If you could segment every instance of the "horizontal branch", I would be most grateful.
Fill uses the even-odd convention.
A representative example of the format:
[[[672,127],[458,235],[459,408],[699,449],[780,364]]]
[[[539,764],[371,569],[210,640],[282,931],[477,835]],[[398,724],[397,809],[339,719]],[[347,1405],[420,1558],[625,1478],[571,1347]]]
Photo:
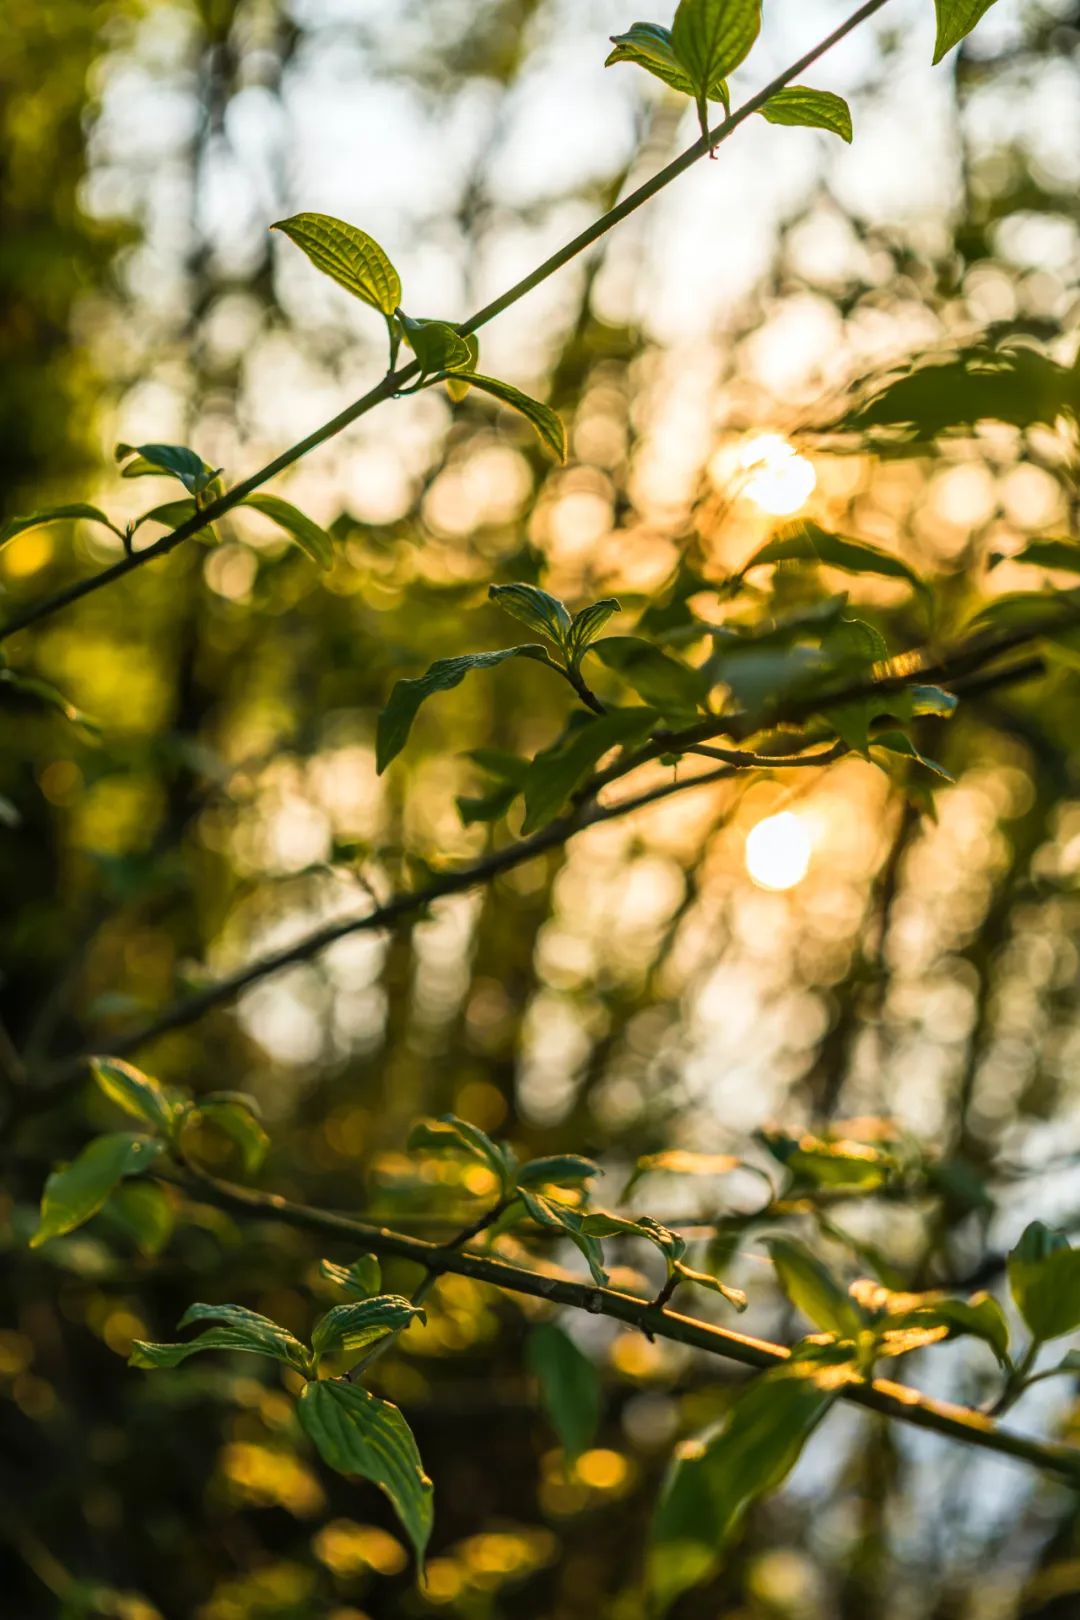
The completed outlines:
[[[666,781],[613,803],[597,803],[597,793],[667,751],[696,750],[700,740],[730,731],[739,724],[737,717],[711,717],[681,733],[668,733],[629,758],[597,774],[584,789],[575,808],[529,837],[517,840],[468,865],[444,873],[425,888],[398,895],[358,917],[348,917],[309,932],[289,946],[259,958],[192,995],[181,999],[147,1023],[109,1039],[111,1053],[126,1057],[161,1036],[190,1025],[271,975],[317,956],[339,940],[354,934],[392,928],[442,899],[468,891],[555,849],[588,829],[628,815],[682,793],[730,779],[750,768],[787,769],[802,766],[827,766],[849,751],[839,742],[812,754],[771,755],[755,751],[716,750],[725,763],[710,771]],[[84,1052],[62,1061],[44,1076],[45,1083],[21,1088],[11,1099],[7,1124],[54,1106],[83,1077],[89,1053]],[[956,692],[979,691],[1014,680],[1025,680],[1042,671],[1041,661],[1032,658],[1007,669],[988,672],[977,669],[952,683]],[[970,669],[971,649],[965,644],[936,667],[943,672],[952,667]],[[846,690],[843,702],[881,692],[883,683],[870,681]],[[997,657],[999,645],[987,644],[985,657]]]
[[[430,1275],[454,1274],[507,1291],[613,1319],[649,1335],[682,1344],[758,1371],[784,1364],[791,1352],[784,1346],[722,1328],[622,1292],[530,1270],[496,1258],[427,1242],[341,1214],[291,1202],[284,1198],[223,1182],[205,1173],[188,1170],[168,1177],[195,1195],[234,1213],[271,1219],[384,1256],[417,1263]],[[974,1409],[936,1400],[904,1384],[877,1379],[843,1386],[838,1392],[842,1399],[876,1413],[1006,1457],[1018,1459],[1080,1487],[1080,1450],[1023,1436],[1001,1426]]]
[[[227,513],[257,489],[420,377],[420,366],[415,361],[400,370],[390,372],[367,393],[152,545],[126,556],[98,574],[76,582],[56,594],[13,615],[0,629],[0,642],[118,580],[148,562],[164,556]],[[679,156],[506,291],[458,326],[460,334],[471,334],[520,300],[647,202],[718,145],[724,142],[771,98],[889,1],[867,0],[849,18],[705,136],[701,136]]]

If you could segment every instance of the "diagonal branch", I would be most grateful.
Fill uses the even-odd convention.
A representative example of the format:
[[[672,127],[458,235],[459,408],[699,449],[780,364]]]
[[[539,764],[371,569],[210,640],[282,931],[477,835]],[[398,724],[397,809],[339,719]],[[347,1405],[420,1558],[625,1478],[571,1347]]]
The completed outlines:
[[[761,1371],[782,1364],[791,1354],[784,1346],[728,1330],[619,1291],[531,1271],[502,1260],[411,1237],[340,1214],[290,1202],[282,1197],[240,1187],[200,1172],[180,1174],[180,1184],[193,1194],[229,1211],[278,1221],[387,1256],[417,1263],[430,1276],[454,1273],[516,1293],[610,1318],[642,1331]],[[1080,1450],[1056,1443],[1038,1441],[1003,1428],[979,1411],[934,1399],[906,1385],[877,1378],[840,1387],[838,1395],[852,1404],[1003,1456],[1013,1457],[1080,1487]]]
[[[76,582],[43,601],[15,614],[0,629],[0,641],[53,615],[81,599],[113,583],[148,562],[165,555],[228,512],[264,484],[420,377],[420,366],[416,361],[397,371],[391,371],[367,393],[152,545],[126,556],[98,574]],[[774,95],[794,81],[800,74],[886,4],[889,0],[867,0],[844,22],[707,135],[703,135],[671,163],[596,220],[524,278],[458,326],[461,335],[471,334],[520,300],[651,199],[713,149],[726,140]]]

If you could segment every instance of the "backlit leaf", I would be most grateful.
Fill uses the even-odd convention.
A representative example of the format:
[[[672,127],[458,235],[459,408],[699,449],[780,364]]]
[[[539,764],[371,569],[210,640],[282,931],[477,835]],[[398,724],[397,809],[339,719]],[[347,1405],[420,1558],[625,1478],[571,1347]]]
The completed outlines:
[[[101,1209],[112,1190],[125,1177],[142,1174],[164,1150],[164,1143],[147,1136],[124,1132],[100,1136],[90,1142],[70,1164],[54,1170],[47,1179],[43,1193],[39,1226],[30,1240],[30,1246],[35,1248],[82,1225]]]
[[[615,747],[640,741],[654,725],[657,717],[653,710],[644,708],[612,709],[578,727],[533,759],[525,785],[526,815],[522,830],[527,834],[544,826],[555,817],[578,787],[584,783],[600,760]]]
[[[859,1308],[848,1292],[806,1246],[790,1238],[775,1238],[766,1243],[783,1290],[792,1303],[816,1326],[845,1339],[855,1338],[864,1324]]]
[[[220,474],[221,468],[213,469],[188,447],[154,443],[133,446],[122,443],[117,445],[115,453],[117,460],[125,463],[121,469],[121,476],[125,478],[148,476],[171,476],[177,478],[193,496],[203,493]]]
[[[933,61],[935,65],[940,62],[944,55],[957,44],[973,29],[995,0],[935,0],[937,28]]]
[[[377,732],[377,770],[380,775],[405,746],[416,714],[426,699],[435,693],[455,688],[472,670],[493,668],[510,659],[525,658],[543,663],[551,663],[548,652],[540,645],[526,645],[493,651],[461,655],[436,661],[422,677],[402,679],[395,684],[387,704],[379,717]]]
[[[1028,1226],[1008,1258],[1007,1269],[1010,1289],[1016,1305],[1035,1338],[1041,1341],[1055,1338],[1080,1326],[1080,1250],[1074,1250],[1062,1232],[1036,1221]]]
[[[595,602],[576,612],[566,639],[566,653],[571,667],[576,667],[584,653],[611,618],[621,610],[618,599],[606,598]]]
[[[360,1351],[407,1327],[414,1318],[426,1320],[425,1312],[403,1297],[395,1295],[379,1295],[362,1301],[347,1303],[334,1307],[319,1320],[313,1332],[312,1345],[317,1357],[333,1353]]]
[[[12,517],[0,526],[0,547],[17,536],[38,527],[64,520],[82,520],[95,522],[103,525],[115,533],[119,532],[104,512],[96,507],[83,503],[73,503],[38,510],[30,514]]]
[[[292,1334],[269,1318],[237,1305],[194,1304],[183,1314],[178,1325],[181,1329],[196,1322],[209,1321],[219,1324],[194,1340],[178,1343],[151,1343],[136,1341],[129,1361],[130,1365],[150,1370],[176,1367],[193,1354],[212,1349],[231,1350],[257,1354],[279,1362],[306,1377],[314,1370],[311,1354]]]
[[[170,1132],[178,1114],[179,1104],[158,1081],[125,1061],[105,1056],[90,1059],[90,1068],[97,1085],[109,1098],[126,1112],[166,1135]]]
[[[572,617],[562,601],[537,586],[525,583],[512,583],[504,585],[492,585],[489,589],[489,598],[505,611],[531,629],[549,637],[561,649],[572,627]]]
[[[459,335],[453,326],[443,321],[412,318],[401,312],[399,316],[408,343],[420,364],[423,373],[471,371],[475,365],[475,359],[468,340]]]
[[[870,544],[827,532],[814,522],[799,520],[785,526],[750,558],[741,571],[742,575],[759,565],[788,561],[807,561],[827,565],[850,573],[880,575],[904,580],[918,589],[924,589],[923,582],[915,571],[901,559]]]
[[[608,1278],[603,1266],[603,1256],[600,1242],[587,1231],[583,1214],[557,1201],[522,1188],[519,1195],[528,1213],[539,1225],[563,1231],[579,1250],[586,1260],[594,1282],[601,1286],[606,1285]]]
[[[281,231],[302,249],[314,265],[364,302],[389,318],[401,304],[402,288],[397,271],[379,244],[362,230],[331,216],[307,212],[274,224],[271,228]]]
[[[762,116],[772,124],[804,126],[818,128],[837,134],[847,143],[851,143],[853,136],[851,113],[847,102],[838,95],[804,86],[790,85],[772,95],[760,109]]]
[[[693,712],[704,702],[708,692],[708,678],[704,671],[693,668],[641,638],[634,636],[616,636],[595,640],[587,650],[598,658],[606,667],[616,671],[645,702],[664,714]]]
[[[333,545],[330,535],[296,507],[276,496],[263,493],[254,493],[244,498],[242,504],[253,508],[269,518],[288,534],[306,555],[324,569],[329,569],[333,563]]]
[[[593,1161],[578,1155],[569,1154],[537,1158],[528,1163],[518,1172],[517,1181],[518,1186],[532,1187],[550,1185],[569,1187],[579,1186],[592,1178],[603,1175],[601,1168]]]
[[[545,446],[552,451],[559,462],[565,462],[567,454],[566,431],[562,420],[553,409],[502,380],[469,372],[469,381],[472,386],[496,398],[526,417]]]
[[[377,1257],[372,1253],[359,1258],[346,1268],[324,1258],[320,1263],[320,1272],[323,1277],[355,1298],[366,1299],[378,1293],[381,1286],[381,1268]]]

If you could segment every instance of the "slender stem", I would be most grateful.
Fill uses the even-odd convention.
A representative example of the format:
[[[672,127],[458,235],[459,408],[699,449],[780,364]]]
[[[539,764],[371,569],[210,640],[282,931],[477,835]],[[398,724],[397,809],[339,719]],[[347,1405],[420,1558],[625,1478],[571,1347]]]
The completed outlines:
[[[608,1317],[647,1333],[763,1371],[784,1364],[791,1352],[784,1346],[731,1331],[700,1319],[688,1317],[622,1292],[532,1271],[492,1257],[480,1256],[366,1224],[348,1216],[287,1201],[283,1197],[229,1184],[200,1171],[167,1177],[222,1208],[256,1217],[263,1217],[422,1266],[428,1274],[456,1274],[518,1294]],[[1080,1486],[1080,1450],[1052,1442],[1041,1442],[1000,1427],[982,1412],[929,1397],[914,1389],[885,1379],[852,1383],[838,1390],[839,1397],[861,1407],[995,1453],[1016,1458]]]
[[[56,613],[170,551],[225,514],[268,481],[420,377],[420,367],[414,361],[399,371],[391,370],[374,388],[158,541],[140,551],[129,554],[100,573],[74,583],[53,596],[12,616],[0,629],[0,641]],[[683,174],[692,165],[727,139],[772,97],[889,1],[867,0],[848,19],[713,130],[696,141],[671,163],[601,216],[529,274],[456,328],[463,335],[471,334],[519,301]]]

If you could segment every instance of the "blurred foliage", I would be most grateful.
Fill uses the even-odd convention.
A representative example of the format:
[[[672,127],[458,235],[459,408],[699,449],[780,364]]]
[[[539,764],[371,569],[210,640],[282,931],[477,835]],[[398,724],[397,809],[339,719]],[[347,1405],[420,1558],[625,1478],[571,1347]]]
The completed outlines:
[[[1037,589],[1045,574],[1012,558],[1031,540],[1077,538],[1074,445],[1038,415],[930,444],[870,406],[917,349],[935,366],[1008,341],[1066,376],[1076,357],[1078,182],[1067,108],[1075,104],[1080,10],[1058,0],[1027,5],[957,57],[948,108],[960,135],[955,197],[932,213],[877,215],[823,169],[780,217],[751,287],[689,345],[670,340],[625,288],[651,276],[647,236],[616,237],[515,325],[522,385],[547,397],[571,428],[567,468],[481,399],[387,405],[386,438],[354,435],[286,487],[333,534],[336,562],[327,576],[256,516],[230,514],[214,547],[194,542],[7,646],[13,669],[52,684],[100,724],[100,736],[0,699],[0,1076],[14,1095],[22,1082],[7,1043],[34,1069],[112,1041],[188,988],[502,838],[486,822],[464,827],[454,800],[491,791],[475,749],[530,756],[560,734],[565,689],[526,659],[475,677],[422,710],[405,756],[376,777],[375,721],[395,680],[441,658],[508,643],[490,582],[542,581],[574,606],[613,594],[677,650],[691,605],[737,627],[723,583],[774,536],[776,518],[808,460],[817,482],[789,511],[886,549],[931,583],[933,620],[902,583],[785,563],[753,574],[746,620],[804,614],[843,590],[890,652],[950,642],[988,595]],[[865,760],[705,793],[603,829],[377,940],[356,935],[138,1054],[140,1063],[199,1097],[229,1087],[259,1099],[271,1139],[264,1184],[296,1198],[444,1236],[474,1217],[495,1184],[483,1165],[410,1159],[401,1149],[415,1115],[452,1110],[531,1154],[594,1153],[616,1188],[651,1154],[650,1207],[707,1243],[708,1263],[751,1294],[750,1333],[796,1334],[749,1216],[783,1155],[795,1186],[784,1221],[849,1273],[869,1271],[893,1289],[1002,1290],[1004,1255],[1032,1216],[1075,1226],[1079,814],[1075,760],[1076,651],[1066,638],[1037,679],[917,720],[919,741],[958,780],[938,794],[936,823]],[[236,1357],[149,1378],[125,1367],[134,1341],[165,1338],[193,1299],[239,1300],[305,1339],[332,1299],[313,1238],[165,1193],[152,1219],[113,1200],[87,1228],[30,1251],[45,1174],[117,1117],[89,1084],[3,1142],[0,1511],[6,1605],[16,1616],[293,1620],[432,1615],[636,1618],[641,1611],[639,1552],[673,1443],[723,1418],[736,1374],[600,1321],[559,1321],[603,1374],[599,1425],[564,1453],[521,1349],[543,1309],[450,1276],[372,1386],[407,1411],[439,1501],[425,1589],[414,1588],[401,1532],[383,1498],[324,1469],[302,1438],[276,1369]],[[253,467],[381,365],[381,349],[272,250],[265,224],[322,200],[289,163],[289,134],[341,85],[360,119],[366,86],[392,86],[428,145],[473,96],[490,118],[426,216],[380,198],[373,212],[448,262],[464,302],[504,254],[559,239],[681,145],[678,104],[628,85],[624,147],[532,193],[497,180],[500,145],[573,24],[601,51],[629,12],[543,0],[411,0],[385,21],[330,4],[15,1],[0,62],[0,355],[4,359],[2,517],[82,496],[99,450],[123,439],[192,442],[210,466]],[[1013,1466],[837,1413],[826,1445],[813,1435],[788,1488],[748,1514],[722,1570],[674,1609],[680,1620],[1067,1619],[1080,1601],[1076,1500]],[[121,554],[104,532],[73,524],[21,534],[0,555],[4,610],[39,598]],[[775,892],[746,876],[746,833],[785,810],[803,817],[815,850],[804,881]],[[804,1197],[850,1145],[915,1141],[931,1144],[927,1184],[871,1174],[830,1201]],[[985,1346],[961,1341],[942,1351],[933,1387],[960,1401],[988,1398],[995,1366]],[[853,99],[856,125],[886,99],[904,28],[901,13]],[[1071,1379],[1030,1396],[1031,1422],[1076,1434]],[[657,1287],[664,1268],[635,1244],[614,1272],[617,1285]],[[664,1154],[750,1159],[754,1170],[672,1175]],[[141,509],[113,473],[88,494],[120,523]],[[203,1161],[242,1177],[237,1145],[206,1131]],[[389,1264],[384,1285],[408,1293],[416,1268]]]

